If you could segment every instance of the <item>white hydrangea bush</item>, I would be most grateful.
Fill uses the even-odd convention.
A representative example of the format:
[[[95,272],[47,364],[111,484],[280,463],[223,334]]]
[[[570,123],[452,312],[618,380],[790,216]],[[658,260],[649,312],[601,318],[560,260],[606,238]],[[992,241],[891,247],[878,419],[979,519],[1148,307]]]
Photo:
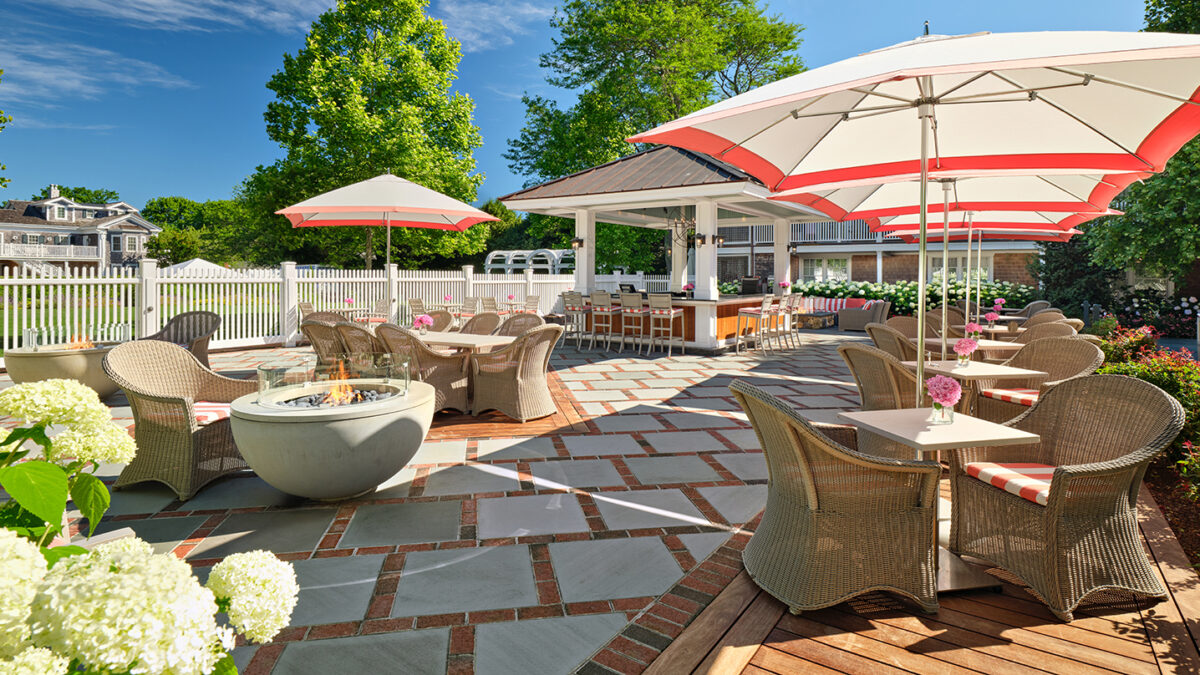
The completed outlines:
[[[79,425],[100,424],[111,421],[111,415],[94,390],[77,381],[69,379],[50,379],[37,382],[25,383],[11,387],[0,392],[0,414],[21,420],[27,424],[58,424]]]
[[[33,647],[29,647],[9,659],[0,659],[0,671],[8,675],[66,675],[70,663],[68,658],[56,654],[49,649]]]
[[[0,658],[14,657],[24,649],[30,637],[29,621],[32,603],[39,584],[47,572],[47,563],[37,545],[25,539],[8,529],[0,529]]]
[[[251,641],[260,643],[269,641],[288,624],[297,599],[299,588],[292,566],[269,552],[261,550],[231,555],[213,567],[206,585],[218,598],[227,602],[227,614],[232,624]]]

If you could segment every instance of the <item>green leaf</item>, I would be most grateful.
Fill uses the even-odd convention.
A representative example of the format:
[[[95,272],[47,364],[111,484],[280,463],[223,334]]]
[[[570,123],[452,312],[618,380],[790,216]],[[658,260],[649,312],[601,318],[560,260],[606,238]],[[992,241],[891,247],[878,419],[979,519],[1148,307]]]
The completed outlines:
[[[210,675],[237,675],[238,671],[232,655],[227,655],[217,663]]]
[[[79,474],[70,491],[70,495],[76,506],[89,521],[88,537],[92,535],[110,504],[110,495],[108,490],[101,480],[90,474]]]
[[[74,545],[65,545],[67,546],[47,547],[42,547],[41,552],[47,562],[49,567],[53,567],[60,560],[71,556],[87,554],[89,551],[82,547]]]
[[[0,468],[0,484],[20,506],[44,521],[54,530],[61,530],[61,522],[65,509],[68,493],[68,477],[61,467],[44,461],[31,461],[12,466]]]

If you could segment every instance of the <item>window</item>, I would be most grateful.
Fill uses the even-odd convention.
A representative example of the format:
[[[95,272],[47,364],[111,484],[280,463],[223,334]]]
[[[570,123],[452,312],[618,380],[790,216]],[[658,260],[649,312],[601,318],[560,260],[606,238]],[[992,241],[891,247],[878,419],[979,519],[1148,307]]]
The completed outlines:
[[[967,258],[965,254],[960,256],[950,256],[948,270],[951,279],[962,281],[967,278]],[[978,265],[977,256],[971,255],[971,267],[975,272],[975,278],[981,278],[987,280],[991,278],[991,267],[992,257],[989,253],[983,256],[983,266]],[[929,277],[932,282],[941,280],[942,260],[940,255],[931,255],[929,259]]]
[[[802,277],[804,281],[816,281],[821,272],[822,260],[810,258],[805,258],[803,261],[803,273]]]
[[[68,245],[70,242],[70,235],[54,235],[54,245]]]
[[[138,237],[134,235],[128,235],[126,238],[126,251],[130,253],[134,253],[138,251],[138,247],[139,241]]]
[[[849,258],[803,258],[802,263],[802,281],[849,281]]]
[[[122,250],[121,244],[122,242],[121,235],[115,235],[110,238],[111,244],[111,251],[115,253],[120,253]]]
[[[55,209],[55,215],[56,219],[63,220],[67,219],[66,211],[65,207],[61,206],[57,206]]]

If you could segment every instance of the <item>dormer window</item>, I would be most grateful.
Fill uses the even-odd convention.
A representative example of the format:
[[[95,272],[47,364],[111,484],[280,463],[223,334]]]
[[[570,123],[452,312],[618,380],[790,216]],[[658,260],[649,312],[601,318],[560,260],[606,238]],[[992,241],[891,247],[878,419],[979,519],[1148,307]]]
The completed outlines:
[[[61,206],[57,206],[55,209],[55,218],[61,220],[65,220],[67,216],[65,207]]]

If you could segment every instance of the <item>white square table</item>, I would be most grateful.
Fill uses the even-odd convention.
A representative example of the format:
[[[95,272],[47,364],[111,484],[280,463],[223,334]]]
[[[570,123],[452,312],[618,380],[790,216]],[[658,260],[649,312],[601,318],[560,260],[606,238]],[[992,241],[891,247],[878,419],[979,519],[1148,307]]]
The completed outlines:
[[[979,351],[998,353],[1005,356],[1013,354],[1025,346],[1025,345],[1017,343],[990,339],[977,339]],[[947,343],[950,350],[952,350],[957,341],[964,338],[948,338]],[[934,345],[938,346],[940,352],[940,340],[936,340]],[[925,345],[930,346],[928,339]]]
[[[971,361],[965,366],[959,366],[956,360],[933,360],[925,362],[924,369],[927,375],[932,374],[946,375],[962,382],[966,385],[963,397],[966,401],[966,410],[975,411],[975,402],[978,396],[978,387],[974,384],[980,380],[1004,380],[1023,379],[1045,380],[1049,375],[1045,372],[977,361]],[[917,361],[903,361],[902,364],[909,369],[916,370]]]
[[[484,348],[503,347],[512,343],[516,337],[507,336],[466,334],[458,332],[446,332],[428,331],[424,334],[418,334],[419,339],[427,345],[445,346],[474,352]]]
[[[933,424],[931,407],[906,409],[841,412],[838,417],[861,429],[913,448],[919,458],[926,453],[936,453],[942,450],[984,446],[1033,444],[1041,441],[1038,435],[959,413],[955,413],[951,424]],[[999,580],[947,550],[938,546],[938,592],[948,592],[1000,587]],[[935,522],[935,539],[937,527]]]

